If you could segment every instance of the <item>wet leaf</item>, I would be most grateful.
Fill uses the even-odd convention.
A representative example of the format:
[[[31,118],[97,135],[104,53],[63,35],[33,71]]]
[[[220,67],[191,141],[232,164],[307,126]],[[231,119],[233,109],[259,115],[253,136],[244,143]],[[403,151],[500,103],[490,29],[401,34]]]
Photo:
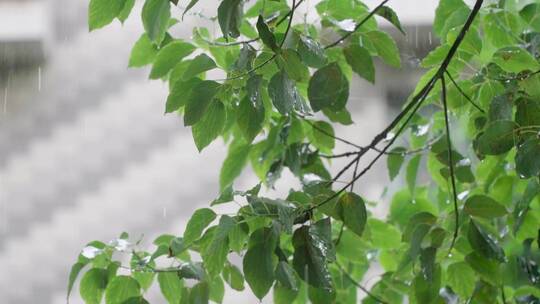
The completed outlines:
[[[169,304],[179,304],[183,296],[183,287],[184,285],[177,273],[173,272],[163,272],[157,274],[157,279],[161,292]]]
[[[382,17],[387,20],[395,26],[401,33],[405,35],[406,34],[402,27],[398,17],[394,10],[387,6],[381,6],[376,10],[376,14]]]
[[[536,138],[530,138],[518,147],[517,152],[515,159],[516,166],[516,170],[520,177],[523,178],[538,177],[540,174],[540,139]]]
[[[276,53],[279,49],[279,46],[277,45],[275,36],[274,35],[270,30],[268,26],[264,21],[264,18],[260,15],[259,15],[256,26],[259,33],[259,36],[265,45]]]
[[[341,196],[336,207],[337,211],[336,212],[344,223],[345,226],[359,236],[362,236],[367,219],[367,213],[366,209],[365,204],[362,198],[356,194],[351,192],[348,192]]]
[[[473,195],[466,200],[464,207],[464,211],[470,215],[490,219],[504,216],[508,213],[505,207],[492,198],[488,196],[484,195]]]
[[[502,261],[504,258],[504,253],[502,249],[498,246],[497,241],[482,228],[472,220],[469,223],[468,235],[468,239],[471,246],[477,253],[489,259],[494,259]]]
[[[216,216],[215,212],[208,208],[203,208],[195,211],[188,222],[183,237],[185,243],[190,244],[197,240],[199,238],[206,227],[215,220]]]
[[[142,15],[142,19],[145,30],[151,40],[157,45],[161,44],[165,37],[166,32],[168,28],[169,20],[171,16],[170,9],[170,4],[168,0],[147,0],[143,6]]]
[[[226,40],[230,37],[237,38],[240,34],[239,29],[242,22],[243,12],[243,1],[239,0],[223,0],[218,8],[218,21],[223,35]]]
[[[495,53],[492,60],[504,70],[508,72],[514,73],[518,73],[525,70],[534,71],[540,69],[540,65],[536,59],[529,53],[525,50],[521,48],[511,46],[513,47],[507,47],[500,49]]]
[[[501,120],[490,123],[486,128],[485,131],[478,136],[476,140],[477,149],[479,153],[487,155],[496,155],[506,153],[514,146],[516,139],[514,132],[516,125],[513,121],[505,120]]]
[[[195,86],[193,88],[189,98],[186,103],[184,117],[184,125],[189,126],[194,125],[200,121],[206,112],[207,110],[221,86],[222,85],[214,81],[209,80],[205,80],[200,82]]]
[[[195,124],[192,128],[192,133],[196,146],[200,152],[219,136],[222,132],[225,126],[226,118],[226,114],[225,107],[222,102],[215,100],[211,102],[201,120]]]
[[[158,79],[166,75],[170,71],[174,68],[174,66],[178,63],[185,57],[192,53],[196,49],[193,45],[189,43],[181,41],[175,41],[162,48],[157,55],[150,73],[150,79]]]
[[[122,304],[126,301],[132,298],[138,298],[140,295],[140,287],[138,282],[134,279],[128,276],[117,276],[108,284],[106,290],[105,294],[106,304]]]
[[[207,71],[211,70],[217,67],[214,61],[207,55],[203,53],[197,56],[191,61],[183,75],[183,80],[187,80],[200,74]]]
[[[356,44],[353,44],[343,49],[343,52],[347,61],[355,73],[356,73],[361,77],[367,80],[372,83],[376,82],[375,81],[375,69],[372,57],[368,50]]]
[[[347,79],[341,70],[338,64],[334,62],[316,71],[313,75],[309,82],[308,93],[308,97],[313,111],[317,112],[325,108],[330,108],[336,111],[338,111],[344,108],[347,102],[349,95],[349,84]]]

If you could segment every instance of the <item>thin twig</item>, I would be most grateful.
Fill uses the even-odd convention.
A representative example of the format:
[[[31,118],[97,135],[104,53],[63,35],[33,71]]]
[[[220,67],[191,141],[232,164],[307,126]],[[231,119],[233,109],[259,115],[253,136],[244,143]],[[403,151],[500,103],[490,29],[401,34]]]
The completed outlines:
[[[349,280],[369,297],[378,302],[382,304],[387,304],[389,303],[381,299],[377,296],[372,293],[353,278],[337,261],[335,263],[338,268]]]
[[[379,9],[386,4],[389,0],[384,0],[363,19],[357,24],[353,30],[353,31],[348,32],[334,42],[324,47],[324,49],[328,49],[336,46],[343,41],[353,34],[355,32],[366,22],[374,15],[375,15],[378,9]]]
[[[446,137],[448,153],[448,157],[449,167],[452,189],[453,199],[455,218],[455,225],[454,232],[451,244],[449,249],[449,253],[451,253],[458,235],[459,229],[459,215],[458,200],[456,186],[454,168],[452,148],[450,129],[449,124],[449,120],[447,100],[446,83],[444,75],[439,79],[441,80],[442,90],[442,101],[444,109],[444,113],[446,133]]]
[[[290,12],[289,22],[287,24],[286,31],[285,31],[283,39],[280,44],[280,48],[282,48],[286,40],[288,34],[290,30],[293,20],[294,16],[294,12],[296,8],[296,0],[292,0],[292,8]]]
[[[481,112],[485,114],[485,111],[470,98],[462,89],[457,83],[448,71],[446,71],[446,74],[449,78],[453,84],[462,96],[464,96],[469,102],[470,103]]]
[[[227,81],[239,79],[244,77],[259,69],[263,67],[274,59],[276,58],[276,54],[273,54],[272,56],[260,64],[254,67],[248,71],[243,73],[236,76],[229,77],[224,79],[218,79],[214,81]]]
[[[227,43],[220,42],[214,41],[209,41],[205,40],[207,43],[218,46],[223,46],[225,47],[230,46],[234,46],[238,45],[247,44],[260,40],[260,36],[256,36],[258,37],[252,39],[246,40]],[[293,2],[293,6],[290,11],[279,19],[276,23],[276,27],[280,25],[291,15],[293,11],[297,9],[299,6],[304,0],[300,0],[296,3]]]
[[[355,163],[355,167],[353,173],[353,180],[357,179],[356,178],[359,165],[359,163],[360,159],[357,159]],[[354,190],[354,184],[356,183],[352,182],[350,188],[350,192],[353,192]]]

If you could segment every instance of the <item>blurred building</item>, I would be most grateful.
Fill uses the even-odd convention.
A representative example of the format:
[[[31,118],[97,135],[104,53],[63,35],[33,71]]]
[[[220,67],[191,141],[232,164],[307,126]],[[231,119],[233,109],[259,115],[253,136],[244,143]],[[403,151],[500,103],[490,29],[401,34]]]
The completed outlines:
[[[0,270],[0,296],[5,304],[44,303],[64,303],[69,268],[86,242],[96,239],[107,241],[128,230],[135,237],[144,233],[147,241],[160,232],[179,233],[192,211],[212,200],[218,190],[217,171],[225,154],[223,146],[217,142],[200,155],[195,149],[189,129],[184,128],[177,117],[163,114],[167,88],[161,82],[147,80],[147,71],[126,69],[131,47],[142,31],[139,17],[131,17],[123,27],[118,23],[101,30],[88,33],[86,22],[88,0],[0,0]],[[390,2],[401,14],[409,35],[398,39],[404,54],[404,70],[397,72],[381,66],[377,78],[385,80],[373,86],[359,79],[351,87],[350,108],[354,115],[356,125],[336,131],[359,143],[365,142],[382,127],[411,90],[420,72],[417,68],[418,59],[434,46],[429,27],[436,1],[423,1],[421,10],[411,0]],[[386,172],[379,170],[366,178],[358,190],[376,200],[386,181]],[[199,9],[214,14],[216,0],[201,2]],[[239,183],[239,188],[252,186],[253,179],[247,173]],[[248,295],[228,294],[225,301],[233,299],[253,299]],[[198,20],[193,17],[183,21],[192,25]],[[367,0],[367,4],[374,7],[379,1]],[[283,180],[283,191],[287,192],[288,182]],[[78,303],[75,294],[72,303]],[[187,29],[182,35],[189,37]]]

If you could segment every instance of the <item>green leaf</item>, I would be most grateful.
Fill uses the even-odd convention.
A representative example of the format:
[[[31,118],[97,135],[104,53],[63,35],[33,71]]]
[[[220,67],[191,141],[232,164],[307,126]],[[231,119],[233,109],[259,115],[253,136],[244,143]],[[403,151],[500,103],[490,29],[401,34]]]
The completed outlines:
[[[441,286],[441,270],[438,264],[434,272],[434,278],[429,279],[422,273],[417,274],[413,281],[413,285],[417,304],[418,303],[437,303],[436,301],[439,297],[439,290]]]
[[[261,299],[268,293],[274,282],[274,270],[277,258],[273,255],[273,248],[264,244],[258,244],[248,249],[243,260],[243,268],[246,281],[257,298]]]
[[[526,5],[519,13],[521,17],[527,24],[531,28],[536,31],[540,31],[540,4],[536,3],[533,3]]]
[[[513,230],[515,234],[517,233],[524,221],[528,213],[530,206],[531,202],[540,192],[540,185],[536,180],[531,179],[528,184],[523,194],[517,203],[513,211],[513,216],[515,220]]]
[[[173,69],[175,65],[181,61],[185,57],[192,53],[196,49],[193,45],[189,43],[181,41],[175,41],[168,44],[160,50],[155,59],[152,69],[150,73],[150,79],[158,79],[166,75],[169,71]]]
[[[117,17],[121,22],[122,23],[124,23],[127,19],[129,16],[135,4],[135,0],[123,0],[124,2],[123,8],[122,9],[119,13]]]
[[[523,178],[538,177],[540,174],[540,139],[536,138],[530,138],[518,147],[517,152],[515,159],[516,166],[516,170],[520,177]]]
[[[387,159],[387,166],[390,179],[390,180],[394,180],[396,178],[399,173],[402,165],[403,165],[405,157],[402,153],[405,152],[405,148],[401,147],[398,147],[393,149]]]
[[[502,261],[504,260],[504,253],[502,249],[498,245],[494,237],[490,235],[486,232],[472,220],[469,223],[468,235],[468,239],[471,246],[477,253],[489,259],[496,259]]]
[[[480,276],[484,280],[494,285],[498,285],[501,279],[500,276],[499,266],[499,262],[495,260],[485,258],[480,254],[476,252],[472,252],[465,257],[465,260],[469,266],[475,270]]]
[[[222,270],[229,252],[228,239],[228,234],[235,225],[234,220],[228,216],[221,216],[219,224],[214,232],[212,239],[210,240],[208,244],[203,245],[203,249],[201,254],[203,259],[205,268],[210,276],[211,277],[217,276]]]
[[[247,94],[239,103],[237,122],[240,129],[247,141],[251,143],[255,137],[259,134],[263,126],[265,115],[265,110],[261,93],[262,76],[256,75],[249,78],[246,85]]]
[[[482,195],[473,195],[466,200],[464,207],[464,211],[470,215],[489,219],[503,216],[507,214],[507,209],[495,200],[488,196]]]
[[[493,61],[504,70],[508,72],[514,73],[518,73],[527,70],[532,71],[536,71],[540,69],[540,63],[529,53],[525,50],[521,48],[517,47],[507,47],[498,50],[493,57]]]
[[[380,31],[371,31],[364,34],[377,51],[377,53],[381,58],[384,61],[391,66],[398,68],[401,66],[401,62],[399,50],[394,40],[387,33]]]
[[[479,153],[487,155],[496,155],[508,152],[514,145],[516,139],[514,135],[514,129],[516,128],[516,124],[512,121],[506,120],[499,120],[489,124],[486,128],[484,132],[479,135],[476,140],[476,148]]]
[[[207,146],[215,139],[221,134],[225,126],[226,118],[226,114],[225,107],[222,102],[218,100],[214,100],[209,106],[201,120],[195,124],[192,128],[192,132],[195,143],[199,151],[201,151]]]
[[[217,82],[209,80],[205,80],[200,82],[193,88],[189,98],[185,107],[184,120],[184,125],[187,126],[195,125],[197,123],[202,119],[208,108],[214,99],[214,97],[222,86]]]
[[[275,36],[274,35],[270,30],[268,26],[264,21],[263,17],[260,14],[256,25],[259,36],[264,44],[276,53],[279,49],[279,46],[277,45]]]
[[[206,282],[199,282],[191,288],[189,295],[189,299],[188,303],[193,304],[205,304],[209,303],[210,292],[210,288],[208,283]]]
[[[225,281],[232,289],[239,291],[243,291],[245,287],[244,286],[244,278],[240,270],[234,265],[229,264],[224,267],[224,268],[222,272],[222,276]]]
[[[70,271],[69,277],[66,297],[69,303],[69,298],[73,287],[76,280],[81,271],[86,265],[86,263],[76,262],[78,263],[73,264]]]
[[[146,0],[142,10],[142,19],[144,28],[150,39],[157,45],[161,44],[165,37],[166,32],[168,28],[169,20],[171,16],[170,9],[170,5],[169,0]]]
[[[210,288],[209,299],[214,302],[220,304],[224,301],[223,300],[225,292],[225,287],[223,281],[220,277],[215,277],[209,282]]]
[[[140,287],[138,282],[134,279],[128,276],[117,276],[107,285],[105,296],[106,304],[122,304],[129,299],[140,296]]]
[[[461,0],[440,0],[437,8],[433,27],[435,32],[439,37],[444,38],[441,34],[445,26],[446,22],[452,13],[462,8],[467,8],[467,5]]]
[[[124,7],[124,0],[91,0],[89,4],[88,26],[90,31],[101,28],[111,23],[118,15]]]
[[[171,272],[162,272],[157,274],[157,278],[158,282],[161,292],[169,304],[180,304],[183,294],[183,284],[177,273]]]
[[[406,179],[408,187],[411,193],[414,196],[416,186],[416,182],[421,159],[421,154],[414,156],[409,162],[406,169]]]
[[[172,87],[166,102],[165,113],[170,113],[178,110],[187,104],[191,95],[192,89],[202,82],[202,80],[198,78],[193,78],[187,81],[176,81]]]
[[[391,23],[404,35],[406,35],[406,34],[402,27],[398,17],[394,10],[387,6],[381,6],[376,10],[376,14],[382,17],[387,20]]]
[[[372,83],[375,83],[375,69],[372,57],[368,50],[356,44],[352,44],[342,50],[347,61],[355,73],[356,73],[361,77],[367,80]]]
[[[366,209],[365,204],[362,198],[356,194],[351,192],[347,192],[341,196],[336,207],[338,209],[337,213],[343,221],[345,226],[359,236],[362,236],[367,219],[367,213]]]
[[[391,225],[379,220],[372,218],[368,219],[368,225],[370,237],[372,243],[375,248],[384,249],[394,249],[399,247],[401,243],[401,235],[398,229]]]
[[[521,98],[516,101],[517,105],[517,108],[515,116],[515,121],[520,127],[531,126],[540,126],[540,101],[538,100],[527,98]]]
[[[190,244],[199,239],[202,233],[207,226],[215,220],[216,216],[215,212],[208,208],[203,208],[195,211],[191,217],[187,224],[186,229],[183,235],[183,239],[186,244]]]
[[[135,44],[131,51],[129,62],[129,67],[142,67],[149,64],[153,63],[158,53],[157,47],[153,44],[146,33],[141,35],[141,36]]]
[[[287,73],[290,78],[296,81],[301,82],[305,80],[309,79],[309,71],[307,67],[301,60],[299,54],[295,50],[289,49],[284,49],[277,57],[281,64],[283,68]]]
[[[315,72],[309,82],[308,92],[308,96],[312,109],[316,112],[321,110],[324,108],[330,108],[336,111],[338,111],[344,108],[347,102],[349,95],[349,84],[347,79],[336,62],[333,62]]]
[[[326,122],[322,121],[316,121],[312,123],[312,132],[309,137],[310,137],[310,141],[313,146],[322,151],[326,153],[331,153],[335,146],[335,141],[334,136],[335,134],[332,125]]]
[[[286,115],[290,113],[299,103],[302,103],[302,98],[296,88],[294,81],[290,79],[285,71],[280,71],[273,76],[270,81],[268,85],[268,92],[273,104],[280,114]]]
[[[183,75],[183,80],[187,80],[209,70],[211,70],[217,67],[214,61],[207,55],[203,53],[197,56],[191,61]]]
[[[240,34],[239,29],[241,25],[242,21],[243,13],[243,0],[223,0],[218,8],[218,21],[223,35],[226,40],[230,37],[237,38]]]
[[[454,292],[455,292],[463,299],[470,298],[474,290],[476,279],[473,269],[464,262],[458,262],[452,264],[448,266],[446,273],[446,280]]]
[[[321,46],[319,42],[309,37],[305,36],[301,36],[298,42],[298,52],[302,60],[307,66],[315,68],[319,68],[323,66],[327,63],[327,57],[323,47]]]
[[[234,181],[240,174],[247,161],[250,149],[250,145],[239,142],[230,145],[227,157],[223,163],[220,173],[220,189],[222,190],[231,185]]]
[[[503,94],[494,97],[490,105],[489,112],[489,121],[504,120],[511,120],[513,111],[513,104],[512,95],[508,94]]]
[[[107,285],[108,273],[106,269],[94,268],[87,271],[82,278],[80,284],[80,290],[81,298],[88,304],[98,304],[100,303]]]
[[[332,290],[332,278],[327,265],[328,262],[335,260],[335,250],[331,238],[330,218],[326,218],[315,223],[310,226],[302,226],[295,231],[293,237],[293,245],[295,249],[293,257],[293,267],[302,279],[315,288],[321,288],[328,291]]]
[[[298,291],[299,287],[299,283],[293,268],[289,264],[288,262],[284,261],[280,261],[277,266],[275,272],[276,280],[284,287],[291,290]]]

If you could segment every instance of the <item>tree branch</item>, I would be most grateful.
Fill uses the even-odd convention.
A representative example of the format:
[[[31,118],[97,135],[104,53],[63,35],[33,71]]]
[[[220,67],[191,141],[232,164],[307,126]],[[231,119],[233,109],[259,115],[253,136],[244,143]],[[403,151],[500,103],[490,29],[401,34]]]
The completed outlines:
[[[343,41],[353,34],[355,32],[376,13],[378,9],[385,5],[389,0],[384,0],[363,19],[357,24],[353,30],[353,31],[348,32],[334,42],[324,47],[324,49],[328,49],[336,46]]]
[[[448,110],[447,100],[446,83],[444,75],[439,79],[441,80],[442,90],[442,100],[444,111],[445,124],[446,132],[446,137],[448,153],[449,168],[452,188],[453,199],[455,218],[455,225],[454,232],[451,244],[449,249],[449,253],[451,252],[455,244],[455,242],[458,236],[459,228],[459,213],[457,193],[456,187],[453,158],[451,138],[449,123],[449,119]]]
[[[445,72],[453,84],[462,96],[464,96],[469,102],[470,103],[481,112],[485,114],[485,111],[470,98],[462,89],[457,83],[448,71]]]
[[[408,113],[412,110],[412,114],[410,114],[391,140],[367,166],[348,184],[325,200],[318,204],[307,209],[306,212],[310,212],[319,207],[327,203],[342,193],[353,183],[365,174],[373,165],[387,150],[401,133],[412,118],[432,89],[437,81],[443,76],[447,68],[458,49],[472,23],[480,10],[484,0],[477,0],[473,8],[461,30],[442,63],[437,71],[426,85],[412,99],[407,105],[387,127],[372,140],[371,144],[365,149],[359,152],[358,156],[347,166],[350,166],[370,149],[374,147],[385,138],[387,137],[388,133],[396,127]]]
[[[292,22],[293,22],[294,12],[296,8],[296,0],[292,0],[292,8],[290,11],[290,13],[289,21],[287,24],[286,31],[285,31],[283,39],[280,44],[280,48],[282,48],[286,40],[288,34],[290,30]]]

